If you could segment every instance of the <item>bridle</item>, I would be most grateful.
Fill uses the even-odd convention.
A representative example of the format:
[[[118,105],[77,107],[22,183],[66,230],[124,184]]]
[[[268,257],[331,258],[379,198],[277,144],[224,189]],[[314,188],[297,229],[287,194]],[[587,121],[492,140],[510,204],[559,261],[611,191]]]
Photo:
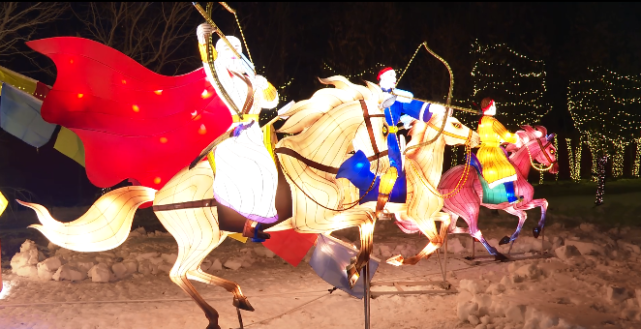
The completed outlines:
[[[550,166],[545,167],[542,165],[538,165],[534,162],[530,151],[526,142],[524,145],[528,153],[531,166],[536,170],[540,172],[546,172],[550,170],[557,162],[557,160],[552,161],[546,150],[551,144],[553,142],[546,139],[547,143],[543,145],[540,140],[541,136],[540,138],[535,138],[535,139],[541,151],[544,155]]]
[[[468,135],[467,137],[448,132],[444,130],[442,132],[443,135],[454,138],[464,140],[466,146],[470,144],[472,136],[473,136],[473,130],[469,129]],[[430,122],[426,123],[429,127],[434,129],[438,131],[440,128]]]

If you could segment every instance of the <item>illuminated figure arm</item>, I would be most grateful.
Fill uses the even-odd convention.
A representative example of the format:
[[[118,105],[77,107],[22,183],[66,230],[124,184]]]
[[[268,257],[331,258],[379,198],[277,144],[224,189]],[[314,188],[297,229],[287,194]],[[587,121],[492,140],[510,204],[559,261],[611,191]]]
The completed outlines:
[[[493,131],[499,136],[502,141],[509,143],[515,144],[519,141],[518,135],[510,133],[498,120],[493,120],[492,127]]]
[[[214,86],[216,85],[214,81],[213,74],[209,66],[208,55],[207,43],[207,39],[214,31],[212,27],[207,23],[203,23],[198,26],[197,30],[197,34],[201,58],[207,76],[207,80]],[[212,49],[214,59],[218,58],[217,57],[217,53],[215,49]]]
[[[394,89],[394,94],[398,95],[397,96],[396,101],[392,106],[397,108],[400,112],[402,116],[408,116],[414,119],[423,121],[424,122],[428,122],[432,116],[432,112],[430,110],[430,104],[420,101],[413,99],[413,93],[399,89]]]
[[[275,87],[270,83],[264,77],[260,75],[256,75],[254,82],[254,87],[256,88],[255,97],[259,104],[261,108],[268,109],[273,109],[278,105],[279,101],[279,96],[277,91]]]

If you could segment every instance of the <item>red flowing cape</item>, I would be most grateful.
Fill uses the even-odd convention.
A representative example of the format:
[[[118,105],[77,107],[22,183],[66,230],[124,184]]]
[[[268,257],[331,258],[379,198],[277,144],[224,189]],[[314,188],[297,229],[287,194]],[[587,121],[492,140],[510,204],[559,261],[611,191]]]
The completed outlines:
[[[159,189],[180,170],[188,165],[205,147],[228,129],[233,121],[230,114],[207,79],[203,68],[181,76],[166,76],[154,73],[119,51],[97,42],[77,37],[56,37],[28,42],[28,46],[52,59],[57,69],[56,81],[43,103],[41,113],[45,121],[63,126],[75,132],[84,143],[86,169],[89,180],[95,185],[103,188],[115,185],[126,179],[134,179],[144,186]]]

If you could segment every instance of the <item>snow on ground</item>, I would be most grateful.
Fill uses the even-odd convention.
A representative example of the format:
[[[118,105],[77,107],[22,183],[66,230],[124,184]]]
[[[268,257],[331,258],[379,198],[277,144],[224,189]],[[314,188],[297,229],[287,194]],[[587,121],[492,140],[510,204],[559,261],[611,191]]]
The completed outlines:
[[[552,257],[541,259],[527,259],[504,263],[489,262],[480,244],[475,243],[479,264],[471,265],[462,258],[471,254],[472,239],[466,235],[449,236],[448,282],[452,283],[453,294],[386,296],[379,297],[371,301],[372,328],[474,328],[478,329],[599,328],[641,328],[641,279],[637,273],[641,266],[641,231],[633,229],[615,229],[604,232],[587,223],[570,231],[554,224],[546,229],[544,248]],[[169,280],[167,273],[175,258],[176,244],[170,235],[160,232],[148,233],[138,228],[122,246],[110,252],[82,254],[58,248],[39,245],[24,240],[19,252],[10,258],[11,262],[3,271],[4,290],[0,296],[0,328],[203,328],[208,324],[202,312],[190,298]],[[295,268],[274,256],[260,244],[244,244],[228,239],[208,257],[203,267],[209,273],[238,282],[257,311],[242,312],[245,328],[346,328],[363,326],[363,302],[340,291],[328,293],[331,286],[318,277],[305,261]],[[384,259],[400,253],[408,257],[428,243],[422,235],[401,235],[391,223],[378,223],[375,239],[375,256]],[[439,283],[442,279],[437,256],[415,266],[397,267],[381,264],[373,281],[432,281],[426,286],[413,289],[440,289]],[[222,289],[195,282],[194,286],[219,311],[221,328],[239,328],[231,294]],[[512,253],[515,257],[535,256],[541,248],[541,239],[535,240],[526,230],[515,244]],[[514,229],[497,228],[482,231],[496,247],[498,240]],[[354,235],[345,234],[344,238],[353,240]],[[507,253],[507,245],[498,249]]]

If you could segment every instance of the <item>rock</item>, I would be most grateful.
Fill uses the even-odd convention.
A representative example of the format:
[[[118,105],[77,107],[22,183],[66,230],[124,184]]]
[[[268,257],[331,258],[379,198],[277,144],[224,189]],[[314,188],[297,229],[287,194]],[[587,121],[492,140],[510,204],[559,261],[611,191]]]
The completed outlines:
[[[228,259],[223,265],[224,267],[229,269],[236,270],[240,269],[242,265],[242,261],[237,259]]]
[[[222,270],[223,268],[223,266],[220,260],[218,259],[214,259],[214,260],[210,267],[209,266],[209,271],[216,270]]]
[[[475,326],[480,323],[480,321],[478,317],[474,315],[469,315],[467,321],[473,326]]]
[[[201,264],[200,266],[203,271],[207,271],[210,267],[212,265],[212,261],[209,259],[204,259]]]
[[[487,288],[486,293],[494,295],[498,295],[504,292],[506,289],[505,285],[504,285],[500,283],[493,283]]]
[[[136,261],[134,260],[124,261],[123,263],[127,269],[127,275],[131,274],[136,273],[138,269],[138,265]]]
[[[506,310],[508,309],[509,305],[506,301],[494,300],[491,305],[490,308],[490,315],[495,318],[505,317],[506,315]]]
[[[146,252],[148,253],[143,253],[139,254],[136,256],[136,260],[140,262],[141,261],[161,256],[159,252]]]
[[[485,316],[489,314],[489,310],[491,306],[492,302],[492,297],[488,295],[482,294],[477,294],[479,295],[475,295],[471,301],[478,304],[478,311],[477,315],[480,317]]]
[[[20,252],[15,254],[12,258],[10,262],[10,265],[14,274],[17,274],[18,269],[22,267],[26,266],[29,259],[29,253]]]
[[[621,241],[620,242],[619,240],[618,245],[621,249],[626,250],[632,253],[637,255],[641,254],[641,247],[640,247],[637,245]]]
[[[28,265],[18,268],[14,273],[21,277],[25,277],[34,279],[39,277],[37,267],[34,265]]]
[[[606,299],[611,302],[616,303],[622,302],[629,298],[630,296],[630,292],[625,288],[623,287],[609,286],[606,289]]]
[[[595,230],[595,226],[593,224],[589,223],[581,223],[579,227],[581,231],[586,232],[592,232]]]
[[[457,314],[458,318],[462,321],[469,321],[469,317],[472,315],[477,316],[478,314],[478,304],[471,302],[466,302],[464,303],[459,303],[457,306]]]
[[[555,249],[555,253],[558,258],[564,260],[568,260],[573,257],[582,255],[579,251],[575,246],[571,245],[566,245]]]
[[[146,229],[145,231],[144,227],[139,227],[134,230],[131,231],[134,232],[135,232],[141,235],[146,235]]]
[[[92,282],[100,282],[104,283],[109,281],[112,280],[113,274],[110,269],[108,265],[104,263],[99,263],[90,269],[88,273],[92,280]]]
[[[151,257],[153,258],[149,258],[149,260],[152,264],[157,265],[162,264],[164,262],[164,258],[162,257]]]
[[[505,311],[505,315],[508,320],[515,323],[519,323],[524,321],[524,316],[525,306],[521,305],[517,305],[511,304]]]
[[[93,261],[75,261],[70,264],[70,265],[86,273],[97,264]]]
[[[139,262],[137,272],[144,275],[148,275],[151,274],[151,265],[149,262],[145,261],[146,262]]]
[[[162,254],[161,256],[165,261],[166,263],[171,264],[175,264],[177,260],[177,255],[176,253],[173,253],[169,254]]]
[[[480,322],[485,325],[489,324],[490,320],[490,317],[487,315],[480,317]]]
[[[581,254],[582,255],[605,255],[605,249],[602,247],[593,243],[586,242],[572,241],[566,241],[566,246],[572,246],[576,247]]]
[[[81,281],[87,278],[87,273],[67,264],[65,264],[58,268],[56,272],[52,277],[53,280],[58,281]]]
[[[62,267],[62,262],[60,258],[58,256],[54,256],[47,259],[37,264],[38,269],[42,269],[50,272],[55,272],[61,265]]]
[[[634,320],[639,312],[638,310],[630,308],[625,308],[627,309],[622,310],[619,316],[621,318],[627,320]]]
[[[532,280],[537,279],[540,275],[541,274],[539,269],[537,268],[536,264],[528,264],[530,265],[525,265],[518,268],[514,273],[514,275],[518,275],[518,276]]]
[[[486,289],[486,283],[482,281],[476,280],[470,280],[464,279],[460,281],[460,290],[466,290],[473,294],[483,293]]]
[[[392,256],[392,252],[391,248],[387,245],[380,245],[379,248],[379,255],[383,258],[388,258]]]
[[[117,279],[121,279],[125,277],[130,274],[127,267],[124,263],[114,263],[111,268],[114,274]]]
[[[458,238],[452,238],[447,240],[447,243],[448,253],[459,254],[463,253],[466,249]]]
[[[161,273],[162,272],[169,274],[173,266],[174,265],[162,264],[160,265],[158,265],[158,269]]]
[[[48,281],[52,280],[52,277],[55,272],[52,272],[39,267],[37,271],[38,271],[38,277],[39,279],[44,281]]]

